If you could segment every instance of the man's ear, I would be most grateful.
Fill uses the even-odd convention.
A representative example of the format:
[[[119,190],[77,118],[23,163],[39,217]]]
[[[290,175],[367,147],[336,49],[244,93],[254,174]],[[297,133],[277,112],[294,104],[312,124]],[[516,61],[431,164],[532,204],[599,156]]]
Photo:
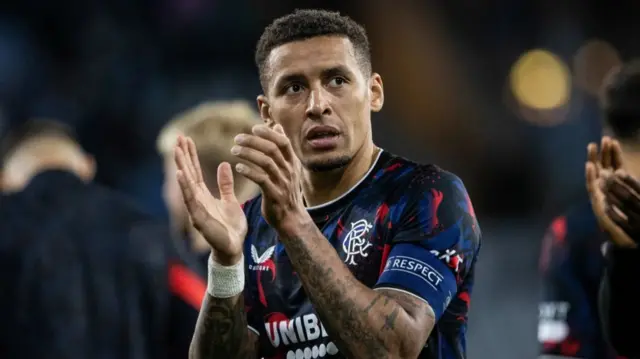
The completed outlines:
[[[370,107],[373,112],[378,112],[382,109],[384,102],[384,92],[382,79],[380,75],[376,73],[373,73],[370,79],[370,85],[369,89],[370,93]]]
[[[275,125],[275,121],[271,118],[270,111],[270,105],[269,105],[267,97],[264,95],[259,95],[257,98],[257,102],[258,110],[260,114],[260,116],[264,123],[268,125],[271,129]]]
[[[96,162],[94,157],[88,154],[84,154],[83,162],[81,168],[79,169],[80,173],[79,174],[82,179],[86,182],[92,182],[95,176],[97,169]]]

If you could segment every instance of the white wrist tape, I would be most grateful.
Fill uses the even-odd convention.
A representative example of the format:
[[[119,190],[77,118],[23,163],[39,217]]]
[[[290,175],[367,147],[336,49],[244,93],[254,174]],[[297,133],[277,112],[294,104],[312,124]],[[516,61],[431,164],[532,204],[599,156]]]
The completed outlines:
[[[208,278],[207,293],[213,297],[218,298],[230,298],[242,293],[244,289],[245,282],[244,261],[244,255],[238,263],[232,266],[224,266],[214,261],[212,256],[210,254],[208,264]]]

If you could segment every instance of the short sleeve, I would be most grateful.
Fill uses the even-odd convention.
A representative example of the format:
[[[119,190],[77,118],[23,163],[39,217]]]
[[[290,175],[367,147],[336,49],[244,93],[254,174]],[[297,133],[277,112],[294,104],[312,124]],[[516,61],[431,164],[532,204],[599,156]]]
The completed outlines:
[[[569,358],[588,358],[604,356],[607,349],[599,328],[599,320],[597,316],[596,305],[597,294],[594,289],[590,290],[593,285],[586,283],[579,267],[580,260],[574,258],[575,254],[570,243],[581,243],[590,239],[581,240],[571,237],[577,235],[568,228],[566,217],[558,217],[552,223],[548,229],[543,240],[540,262],[540,268],[542,276],[542,294],[539,306],[538,333],[538,339],[541,357],[558,356]]]
[[[462,181],[453,174],[436,169],[423,168],[419,170],[404,194],[408,203],[390,242],[391,249],[375,289],[386,288],[408,292],[424,300],[430,305],[438,320],[443,314],[475,260],[480,244],[480,231],[471,202]]]

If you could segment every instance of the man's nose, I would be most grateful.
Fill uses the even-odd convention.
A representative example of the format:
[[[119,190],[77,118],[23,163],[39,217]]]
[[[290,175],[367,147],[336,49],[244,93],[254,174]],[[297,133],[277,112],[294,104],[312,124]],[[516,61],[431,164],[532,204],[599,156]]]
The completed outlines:
[[[311,119],[319,119],[323,116],[329,115],[331,112],[327,96],[322,89],[315,89],[311,91],[309,96],[307,109],[306,112],[307,117]]]

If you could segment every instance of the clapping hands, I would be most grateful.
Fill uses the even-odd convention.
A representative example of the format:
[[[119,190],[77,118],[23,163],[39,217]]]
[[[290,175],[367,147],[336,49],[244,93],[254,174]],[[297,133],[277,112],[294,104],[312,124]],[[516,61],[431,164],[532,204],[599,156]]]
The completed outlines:
[[[608,137],[603,137],[600,146],[595,143],[590,143],[587,148],[587,161],[585,165],[585,173],[586,185],[594,213],[600,226],[617,246],[631,248],[636,248],[640,233],[640,182],[625,171],[623,161],[623,152],[619,142]]]

